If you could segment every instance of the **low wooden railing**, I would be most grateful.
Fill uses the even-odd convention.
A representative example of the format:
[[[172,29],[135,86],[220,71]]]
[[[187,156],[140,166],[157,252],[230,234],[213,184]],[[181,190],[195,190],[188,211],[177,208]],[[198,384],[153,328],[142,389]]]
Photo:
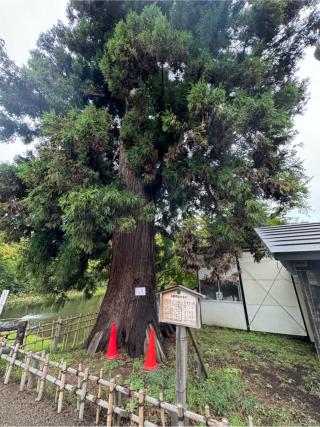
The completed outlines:
[[[108,380],[103,378],[102,369],[99,376],[91,375],[88,368],[79,365],[78,369],[67,366],[65,362],[58,362],[50,360],[49,355],[44,352],[41,354],[23,350],[18,343],[10,347],[10,354],[3,354],[3,350],[7,345],[5,338],[0,344],[0,358],[6,362],[6,368],[4,378],[4,385],[9,382],[13,366],[21,369],[20,392],[26,388],[35,388],[37,394],[36,401],[41,401],[47,382],[55,387],[55,398],[57,406],[57,413],[61,412],[66,391],[76,398],[79,421],[84,421],[85,411],[89,407],[88,403],[95,408],[95,421],[97,426],[101,421],[102,417],[106,418],[105,422],[108,427],[121,425],[136,425],[150,427],[172,425],[171,419],[175,416],[180,426],[200,423],[208,426],[223,427],[229,425],[226,419],[219,421],[211,417],[209,407],[205,406],[205,415],[201,415],[177,405],[165,402],[161,392],[158,399],[145,394],[143,390],[135,391],[123,385],[121,376]],[[148,421],[148,417],[152,417],[152,421]],[[126,420],[130,424],[123,424]],[[108,396],[104,400],[103,396]]]
[[[85,342],[93,325],[96,321],[97,313],[93,313],[81,314],[81,315],[55,319],[51,321],[39,322],[36,324],[27,326],[24,335],[22,346],[24,349],[33,351],[46,350],[55,351],[59,348],[60,350],[71,349],[77,347]],[[10,332],[12,328],[5,327],[5,324],[17,323],[18,322],[3,322],[3,326],[2,330],[8,332],[2,332],[0,327],[0,336],[6,336],[7,342],[13,344],[16,340],[16,335]]]

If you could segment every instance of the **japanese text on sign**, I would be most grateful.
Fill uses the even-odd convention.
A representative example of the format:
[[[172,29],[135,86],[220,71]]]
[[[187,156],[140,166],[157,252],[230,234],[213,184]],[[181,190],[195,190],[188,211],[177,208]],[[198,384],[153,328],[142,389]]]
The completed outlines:
[[[172,293],[166,293],[162,295],[161,320],[167,323],[179,324],[190,327],[197,327],[197,299],[195,296],[185,293],[170,292]]]

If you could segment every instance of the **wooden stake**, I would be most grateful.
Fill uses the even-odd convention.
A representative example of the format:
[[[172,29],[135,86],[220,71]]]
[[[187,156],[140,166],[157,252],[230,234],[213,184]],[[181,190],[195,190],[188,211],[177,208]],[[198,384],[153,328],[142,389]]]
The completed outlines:
[[[107,415],[107,427],[111,427],[112,423],[113,405],[113,392],[115,384],[115,379],[111,379],[110,381],[109,392],[108,404]]]
[[[14,365],[15,359],[16,359],[20,344],[18,343],[17,343],[14,348],[12,356],[10,360],[9,365],[6,372],[4,380],[4,384],[8,384],[9,380],[13,365]]]
[[[28,373],[31,359],[31,355],[32,355],[31,351],[30,351],[26,353],[25,362],[25,367],[22,373],[20,385],[20,391],[23,391],[24,389],[24,388]]]
[[[46,359],[43,365],[42,373],[39,385],[38,395],[36,399],[36,401],[40,401],[42,397],[43,393],[44,386],[45,380],[47,373],[49,363],[49,359],[47,355],[46,358]]]
[[[84,412],[85,400],[87,389],[87,384],[89,373],[88,368],[86,368],[84,372],[84,375],[81,390],[81,397],[79,409],[79,421],[81,421],[82,423],[84,416]]]
[[[58,376],[58,380],[61,380],[62,372],[61,365],[63,364],[63,360],[61,360],[59,365]],[[59,385],[57,385],[56,388],[55,397],[54,402],[55,400],[55,404],[58,400],[59,392]]]
[[[208,379],[208,372],[201,354],[201,352],[196,341],[195,337],[191,328],[187,328],[187,331],[191,339],[191,341],[196,352],[198,359],[198,360],[200,367],[202,373],[203,379]],[[200,379],[202,379],[201,376]]]
[[[9,356],[6,360],[5,358],[6,365],[4,377],[4,381],[5,381],[5,377],[6,378],[9,367],[10,360],[11,360],[13,356],[14,348],[11,347],[9,352]]]
[[[60,413],[61,413],[62,409],[63,397],[65,384],[67,368],[65,363],[63,363],[61,369],[61,383],[59,388],[58,403],[57,412]]]
[[[208,421],[210,417],[210,409],[208,405],[205,405],[205,413],[206,421],[206,425],[209,425]]]
[[[116,400],[115,401],[115,406],[121,407],[122,397],[121,392],[117,391],[116,390],[115,396]],[[117,385],[121,385],[122,383],[122,376],[123,375],[120,374],[116,375],[116,383]],[[119,426],[120,424],[121,418],[119,414],[115,414],[115,426]]]
[[[36,390],[39,394],[40,383],[40,379],[37,375],[37,388]],[[39,364],[39,368],[42,372],[44,366],[44,362],[40,362]],[[45,356],[45,352],[43,349],[41,352],[41,358],[44,358]]]
[[[160,412],[161,426],[164,427],[165,427],[165,413],[164,409],[160,406]],[[164,399],[163,395],[163,391],[160,391],[159,398],[160,403],[162,403]]]
[[[77,322],[76,330],[74,336],[74,337],[72,345],[72,350],[75,347],[78,336],[78,331],[79,333],[80,326],[82,315],[80,315]]]
[[[67,339],[69,328],[68,324],[69,323],[65,322],[65,326],[63,331],[63,335],[62,350],[64,350],[66,346]]]
[[[80,374],[82,371],[82,365],[83,364],[79,363],[78,368],[78,374],[77,383],[77,387],[79,390],[81,389],[82,381]],[[79,395],[77,395],[77,408],[78,412],[80,408],[80,403],[81,399]]]
[[[36,379],[34,374],[29,370],[28,375],[27,389],[29,390],[35,388],[36,384]],[[35,360],[32,356],[31,361],[31,366],[36,369],[40,368],[39,367],[39,362],[36,358]]]
[[[58,344],[61,330],[62,324],[62,320],[63,319],[59,318],[56,325],[54,336],[52,343],[51,351],[53,352],[56,351]]]
[[[139,403],[138,409],[139,423],[139,427],[143,427],[144,425],[144,394],[143,390],[141,390],[140,389],[139,394],[138,405]]]
[[[130,393],[130,426],[133,426],[134,424],[132,420],[132,415],[134,411],[134,402],[133,397]],[[132,386],[130,384],[130,390],[132,390]]]
[[[96,414],[95,424],[98,426],[99,425],[100,417],[100,411],[101,409],[99,405],[97,405]],[[97,398],[100,399],[102,395],[102,385],[99,381],[98,385]],[[99,380],[103,379],[103,370],[101,367],[99,374]]]
[[[248,421],[249,427],[253,427],[254,426],[253,422],[253,418],[250,414],[248,417]]]

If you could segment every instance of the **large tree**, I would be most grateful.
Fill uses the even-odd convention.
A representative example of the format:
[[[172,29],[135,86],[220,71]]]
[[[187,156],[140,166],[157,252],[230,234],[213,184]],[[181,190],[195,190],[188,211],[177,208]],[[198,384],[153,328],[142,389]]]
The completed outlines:
[[[295,77],[298,61],[302,58],[305,47],[315,42],[320,19],[316,0],[268,0],[227,0],[223,1],[174,2],[71,1],[68,8],[69,25],[59,23],[41,36],[27,66],[19,68],[12,63],[2,48],[0,60],[0,137],[7,142],[21,136],[26,142],[35,141],[37,146],[33,153],[21,158],[11,170],[1,169],[0,203],[3,214],[1,225],[14,238],[28,235],[30,240],[27,265],[47,291],[59,294],[73,287],[92,291],[92,263],[103,268],[113,254],[106,295],[88,342],[89,347],[105,350],[111,323],[117,321],[119,344],[127,348],[130,356],[142,355],[146,328],[150,322],[158,329],[155,290],[155,226],[169,236],[178,232],[182,251],[195,252],[194,219],[205,224],[205,240],[214,259],[226,252],[234,252],[245,242],[254,249],[253,227],[302,203],[306,192],[306,181],[301,163],[297,160],[292,142],[294,117],[301,112],[306,99],[306,85]],[[146,288],[146,297],[136,297],[134,289],[142,286]]]

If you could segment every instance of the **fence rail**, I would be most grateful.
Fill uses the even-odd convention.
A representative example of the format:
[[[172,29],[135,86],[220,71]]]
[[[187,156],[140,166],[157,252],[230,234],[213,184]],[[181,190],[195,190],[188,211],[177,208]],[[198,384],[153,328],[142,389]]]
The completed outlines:
[[[0,358],[6,362],[6,368],[4,378],[4,384],[9,383],[12,368],[16,367],[21,370],[20,391],[35,386],[37,394],[36,401],[40,401],[43,395],[46,382],[51,384],[56,388],[55,397],[58,413],[61,412],[66,392],[76,397],[79,422],[84,420],[85,412],[88,407],[87,402],[95,408],[95,421],[98,426],[103,416],[107,418],[105,422],[108,427],[120,425],[120,421],[127,420],[130,424],[149,427],[171,425],[171,419],[174,415],[178,417],[178,425],[182,426],[190,423],[202,423],[209,426],[224,427],[228,425],[227,420],[219,421],[211,417],[209,407],[205,406],[205,415],[201,415],[183,408],[182,406],[164,402],[162,392],[158,399],[145,394],[143,390],[137,392],[123,385],[121,376],[108,380],[103,378],[103,373],[101,369],[99,376],[91,375],[88,368],[79,365],[78,369],[67,366],[65,362],[52,361],[44,351],[40,354],[22,349],[18,343],[10,347],[10,354],[4,354],[3,350],[7,345],[5,338],[0,344]],[[152,421],[146,420],[147,416],[151,417]],[[104,400],[103,396],[107,396]]]
[[[35,351],[44,350],[56,351],[58,348],[62,350],[69,349],[73,349],[85,342],[91,329],[95,322],[97,315],[95,312],[70,317],[55,319],[51,321],[44,322],[40,322],[34,325],[29,325],[26,329],[22,346],[22,348]],[[16,341],[16,335],[9,329],[4,327],[5,332],[0,332],[0,338],[5,335],[8,343]]]

